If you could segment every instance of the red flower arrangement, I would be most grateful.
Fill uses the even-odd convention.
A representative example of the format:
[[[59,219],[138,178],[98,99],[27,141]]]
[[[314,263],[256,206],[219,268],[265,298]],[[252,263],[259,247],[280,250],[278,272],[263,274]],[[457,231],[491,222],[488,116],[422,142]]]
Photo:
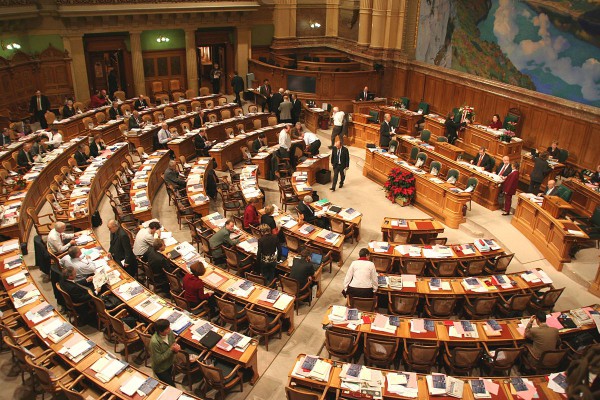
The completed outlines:
[[[399,198],[406,202],[410,202],[414,197],[416,192],[415,183],[415,178],[412,173],[400,168],[393,168],[390,173],[387,180],[384,185],[384,189],[386,193],[386,198],[393,202],[395,202],[397,198]]]

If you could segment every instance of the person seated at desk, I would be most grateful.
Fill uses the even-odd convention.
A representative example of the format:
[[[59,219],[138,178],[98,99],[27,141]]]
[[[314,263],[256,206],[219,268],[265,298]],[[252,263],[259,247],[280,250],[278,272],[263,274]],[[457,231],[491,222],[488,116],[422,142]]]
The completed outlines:
[[[148,248],[152,246],[154,242],[154,237],[157,231],[161,229],[160,223],[156,221],[153,221],[145,228],[140,229],[136,235],[134,242],[133,249],[134,256],[141,257],[147,252]]]
[[[502,191],[504,194],[504,213],[501,215],[509,215],[511,210],[512,202],[512,198],[516,193],[518,185],[519,179],[519,168],[520,166],[518,162],[514,162],[511,167],[511,171],[506,178],[502,184]]]
[[[176,189],[184,189],[186,186],[186,180],[182,179],[177,169],[175,160],[170,160],[167,168],[164,173],[164,179],[166,183],[172,186]]]
[[[65,233],[66,227],[66,223],[58,221],[54,225],[54,226],[49,233],[47,239],[47,247],[49,252],[56,255],[63,253],[69,249],[73,245],[75,245],[74,235],[72,234]]]
[[[559,158],[561,151],[558,147],[558,142],[559,141],[556,140],[552,141],[551,146],[547,148],[547,151],[550,158],[556,160]]]
[[[558,187],[556,187],[556,181],[554,180],[549,180],[547,184],[547,189],[543,192],[538,193],[537,196],[541,197],[544,196],[557,196],[558,194]]]
[[[467,121],[463,122],[456,122],[454,119],[455,117],[453,112],[449,112],[446,119],[444,125],[446,129],[446,136],[450,144],[454,145],[458,137],[458,132],[461,128],[466,127]]]
[[[555,327],[551,327],[546,324],[546,312],[542,310],[536,312],[536,314],[530,318],[523,335],[533,343],[524,344],[528,351],[526,356],[530,357],[533,356],[538,358],[546,351],[556,350],[560,342],[559,330]],[[533,327],[534,321],[537,321],[538,327]]]
[[[384,120],[380,127],[380,138],[379,147],[384,148],[388,148],[391,140],[391,136],[393,132],[393,129],[390,124],[391,119],[391,115],[387,112],[384,116]]]
[[[257,226],[259,223],[259,215],[256,206],[259,202],[259,198],[250,198],[244,212],[243,219],[243,225],[244,229],[248,232],[250,231],[250,226]]]
[[[62,144],[63,141],[62,132],[55,129],[51,129],[50,131],[46,131],[45,133],[48,137],[48,144],[52,149],[56,149],[57,148]]]
[[[503,125],[499,114],[494,114],[492,118],[492,122],[490,123],[489,127],[496,130],[502,129]]]
[[[38,160],[45,155],[49,151],[48,142],[48,138],[44,133],[35,139],[31,149],[31,153],[34,157],[34,160]]]
[[[501,177],[505,178],[509,175],[512,170],[510,160],[508,156],[503,156],[502,161],[504,162],[496,168],[495,174]]]
[[[105,95],[103,95],[101,91],[96,91],[90,98],[90,108],[94,109],[97,108],[101,107],[108,104],[108,100]]]
[[[28,170],[33,166],[34,160],[34,156],[31,152],[32,146],[32,142],[26,142],[23,146],[19,151],[17,157],[17,162],[18,166],[24,168]]]
[[[75,280],[79,282],[85,280],[91,283],[92,279],[91,279],[97,269],[93,262],[84,256],[79,246],[73,245],[68,249],[68,253],[64,257],[60,259],[60,263],[63,268],[70,267],[74,267],[76,274]]]
[[[294,257],[291,267],[290,272],[288,277],[297,281],[299,288],[303,288],[308,282],[313,282],[314,280],[315,267],[311,261],[311,249],[303,248],[301,252],[299,257]]]
[[[128,128],[129,130],[134,129],[138,129],[143,128],[146,123],[140,118],[138,110],[134,110],[128,121]]]
[[[140,111],[143,110],[149,106],[147,100],[144,95],[140,94],[138,98],[134,103],[134,108],[136,111]]]
[[[88,156],[85,152],[85,144],[82,144],[78,145],[78,150],[75,152],[74,157],[76,161],[78,166],[86,166],[90,164],[92,159],[92,157]]]
[[[9,145],[11,142],[11,136],[10,134],[11,132],[9,128],[5,128],[2,130],[2,134],[0,136],[0,147],[4,147]]]
[[[95,134],[92,142],[89,147],[90,149],[90,156],[93,157],[98,157],[98,156],[102,151],[106,150],[107,147],[105,143],[102,138],[101,134],[97,133],[98,134]]]
[[[297,207],[298,210],[302,215],[305,223],[313,224],[321,228],[326,229],[330,229],[330,222],[325,216],[317,217],[312,209],[309,204],[313,203],[313,199],[310,195],[306,195]]]
[[[93,322],[95,318],[94,313],[90,312],[90,307],[87,303],[92,300],[92,296],[88,281],[78,281],[75,268],[71,266],[68,266],[63,269],[63,274],[60,280],[60,286],[63,291],[69,294],[72,301],[77,304],[84,303],[83,305],[74,307],[77,314],[78,320],[90,325],[94,326]]]
[[[239,237],[234,236],[236,231],[234,231],[235,225],[233,219],[227,219],[224,226],[210,237],[209,242],[210,246],[213,250],[212,251],[212,255],[215,260],[222,260],[224,257],[224,253],[222,247],[222,245],[234,246],[240,242]]]
[[[62,112],[62,118],[69,118],[73,116],[77,113],[73,105],[73,100],[69,99],[68,98],[66,105],[63,107]]]
[[[262,147],[268,147],[267,139],[265,134],[264,133],[260,133],[258,137],[253,141],[252,148],[253,153],[258,153]]]
[[[202,302],[206,300],[210,309],[210,315],[213,316],[217,314],[217,306],[216,301],[213,295],[213,292],[204,290],[204,284],[201,278],[206,272],[205,265],[200,261],[195,261],[189,268],[191,272],[184,276],[182,283],[184,291],[184,297],[189,304],[193,308],[197,306]]]
[[[377,273],[374,263],[368,259],[369,253],[368,248],[361,248],[359,251],[359,256],[358,260],[353,261],[349,267],[344,279],[342,295],[346,296],[349,295],[355,297],[369,298],[373,297],[378,288]]]
[[[368,86],[365,86],[362,92],[359,93],[356,99],[358,100],[356,101],[364,101],[373,100],[374,98],[374,94],[368,92]]]
[[[167,147],[168,142],[172,140],[172,136],[171,133],[168,128],[168,124],[166,123],[162,123],[161,128],[158,133],[157,135],[159,144],[163,147],[162,148],[166,149]]]
[[[110,120],[115,120],[119,118],[117,117],[123,117],[123,114],[117,102],[114,102],[109,110],[109,114]]]
[[[309,131],[305,131],[303,135],[303,139],[305,144],[305,151],[309,153],[313,157],[319,154],[319,150],[321,146],[321,142],[315,133]]]
[[[213,142],[209,141],[206,136],[206,130],[200,130],[198,134],[194,138],[194,143],[197,156],[209,157],[209,151],[211,148]]]
[[[291,138],[294,139],[299,139],[303,138],[304,132],[304,130],[301,122],[296,122],[292,128],[291,131]]]
[[[597,168],[596,172],[593,173],[590,178],[590,183],[594,185],[599,185],[600,183],[600,165],[598,165]]]
[[[261,223],[258,228],[260,232],[261,236],[258,240],[258,246],[256,258],[256,271],[264,277],[267,283],[272,282],[275,276],[275,272],[278,260],[281,256],[281,249],[279,240],[277,236],[277,230],[264,223]]]
[[[195,116],[193,120],[193,129],[197,129],[203,127],[204,127],[206,120],[205,122],[204,116],[204,112],[203,110],[199,110],[197,114]]]
[[[476,166],[481,167],[486,171],[491,172],[494,162],[492,158],[486,153],[486,149],[482,146],[479,150],[478,154],[470,163]]]
[[[162,253],[166,247],[163,239],[157,238],[153,240],[153,245],[149,247],[142,258],[145,260],[149,267],[152,271],[154,275],[156,282],[163,282],[167,279],[165,274],[163,268],[169,271],[172,269],[171,265],[166,257]]]

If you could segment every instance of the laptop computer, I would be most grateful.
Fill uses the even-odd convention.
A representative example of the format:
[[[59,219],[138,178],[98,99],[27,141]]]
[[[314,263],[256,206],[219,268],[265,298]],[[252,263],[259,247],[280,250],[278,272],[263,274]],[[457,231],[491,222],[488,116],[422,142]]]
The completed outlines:
[[[321,254],[315,253],[311,253],[311,263],[315,264],[317,266],[321,264],[323,256]]]

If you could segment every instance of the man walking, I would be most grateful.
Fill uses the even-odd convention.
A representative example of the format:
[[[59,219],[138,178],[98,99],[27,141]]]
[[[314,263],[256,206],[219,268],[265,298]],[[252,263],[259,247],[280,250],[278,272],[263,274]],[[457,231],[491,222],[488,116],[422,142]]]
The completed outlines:
[[[345,171],[349,166],[349,152],[347,148],[342,145],[340,140],[336,139],[334,148],[332,152],[331,159],[331,163],[333,167],[334,173],[331,191],[335,191],[338,178],[338,174],[341,176],[339,188],[343,188],[345,177]]]

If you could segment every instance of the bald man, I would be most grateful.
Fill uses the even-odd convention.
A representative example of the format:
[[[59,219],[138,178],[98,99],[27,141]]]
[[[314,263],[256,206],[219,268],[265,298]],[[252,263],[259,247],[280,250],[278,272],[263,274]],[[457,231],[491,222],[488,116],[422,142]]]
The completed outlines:
[[[110,220],[107,225],[110,232],[110,245],[109,252],[112,258],[126,270],[128,274],[134,277],[136,276],[138,266],[136,257],[133,252],[132,244],[128,235],[119,225],[115,220]]]
[[[169,184],[177,189],[181,189],[185,188],[186,184],[185,180],[181,178],[181,177],[177,169],[176,163],[174,160],[170,160],[167,168],[164,173],[164,180]]]
[[[498,176],[506,178],[510,173],[512,170],[509,157],[505,155],[502,159],[503,163],[497,167],[495,172]]]
[[[543,192],[538,193],[538,196],[557,196],[558,194],[558,189],[556,186],[556,181],[554,180],[549,180],[547,186],[546,190]]]

